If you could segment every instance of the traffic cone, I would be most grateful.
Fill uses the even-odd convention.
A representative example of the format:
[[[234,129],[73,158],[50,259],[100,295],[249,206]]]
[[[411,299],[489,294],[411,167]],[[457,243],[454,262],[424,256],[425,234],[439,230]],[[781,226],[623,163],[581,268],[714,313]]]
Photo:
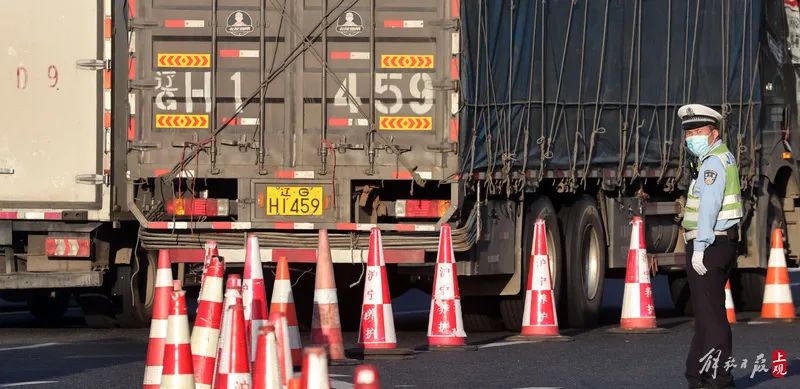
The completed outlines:
[[[143,389],[148,389],[159,388],[161,381],[165,346],[171,297],[173,289],[173,279],[169,254],[167,250],[160,250],[158,258],[155,284],[151,326],[147,351],[143,385]]]
[[[206,276],[212,257],[219,257],[218,249],[218,245],[217,241],[213,240],[207,240],[204,245],[204,264],[202,273],[201,277],[201,281],[200,294],[202,294],[205,276]]]
[[[279,257],[273,289],[270,311],[282,312],[286,317],[288,328],[288,338],[291,351],[292,365],[299,366],[302,362],[302,346],[299,333],[299,329],[294,300],[291,288],[291,282],[289,272],[288,262],[285,257]]]
[[[249,349],[251,353],[250,358],[251,362],[255,361],[256,345],[259,329],[268,318],[267,305],[262,265],[259,248],[259,242],[256,233],[247,234],[245,263],[244,268],[244,278],[242,288],[242,294],[244,307],[245,321],[250,344]]]
[[[783,231],[779,228],[775,228],[772,233],[772,241],[766,277],[766,282],[762,304],[761,319],[791,321],[796,318],[796,314],[790,287],[789,276],[784,252],[783,239]]]
[[[161,381],[161,388],[170,389],[194,389],[195,385],[192,364],[192,357],[189,336],[189,324],[186,307],[185,294],[180,285],[180,281],[175,281],[173,291],[171,295],[171,308],[168,320],[168,325],[164,359],[164,366]]]
[[[509,340],[520,341],[572,341],[571,337],[560,335],[558,331],[558,323],[552,286],[546,236],[546,228],[544,219],[538,218],[535,223],[526,290],[526,295],[520,335],[510,337]]]
[[[337,291],[335,283],[333,266],[328,237],[327,230],[321,229],[319,233],[318,254],[315,279],[314,304],[311,329],[311,343],[315,346],[324,347],[329,354],[329,364],[334,365],[352,365],[358,362],[345,356],[338,304]]]
[[[370,234],[369,249],[366,271],[358,343],[360,348],[349,350],[355,357],[364,359],[377,358],[383,358],[402,359],[411,358],[413,354],[412,350],[397,347],[390,293],[387,278],[380,229],[373,227]]]
[[[725,305],[727,317],[729,324],[732,324],[737,322],[736,314],[734,305],[732,295],[730,284],[730,281],[727,281],[725,287]]]
[[[216,255],[213,255],[204,270],[205,276],[202,281],[198,304],[197,315],[191,337],[191,347],[194,370],[194,379],[198,389],[211,388],[214,377],[214,370],[217,357],[223,309],[223,287],[224,265]]]
[[[429,350],[477,350],[476,346],[467,346],[465,341],[466,335],[463,322],[456,268],[452,243],[451,229],[449,224],[443,224],[441,227],[433,287],[427,336]]]
[[[283,385],[288,385],[290,380],[293,376],[293,367],[291,359],[291,353],[290,342],[288,336],[288,329],[287,320],[285,314],[279,311],[274,310],[270,313],[269,322],[274,326],[277,344],[279,369],[283,380]]]
[[[304,351],[304,357],[302,366],[301,385],[301,389],[330,389],[330,380],[328,375],[327,360],[325,349],[321,347],[307,347]]]
[[[608,331],[618,333],[662,333],[668,330],[657,327],[652,290],[649,273],[650,269],[646,250],[643,220],[638,216],[634,216],[631,223],[632,229],[628,257],[622,310],[621,315],[620,326]]]
[[[253,389],[281,389],[284,385],[284,380],[279,365],[277,343],[274,326],[268,322],[260,328],[256,344],[256,360],[253,366]]]
[[[353,376],[353,389],[380,389],[380,383],[378,371],[374,365],[367,364],[356,367]]]
[[[237,305],[242,305],[241,289],[242,285],[241,277],[237,274],[230,274],[227,278],[222,309],[223,309],[220,334],[219,334],[215,366],[213,372],[215,378],[214,381],[216,384],[216,378],[219,372],[219,366],[220,366],[224,343],[224,339],[230,331],[232,319],[230,316],[230,308]]]
[[[214,384],[215,389],[230,389],[249,388],[252,384],[247,339],[244,318],[243,306],[240,303],[227,308],[226,317],[228,326],[226,331],[223,335],[222,346],[216,378]]]
[[[300,389],[302,384],[301,378],[299,377],[294,377],[290,379],[289,380],[287,386],[288,389]]]

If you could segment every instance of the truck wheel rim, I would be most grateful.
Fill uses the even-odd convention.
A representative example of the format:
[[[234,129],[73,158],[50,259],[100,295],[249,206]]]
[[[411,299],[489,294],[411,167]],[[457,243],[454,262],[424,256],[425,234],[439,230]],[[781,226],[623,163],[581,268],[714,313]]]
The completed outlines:
[[[599,284],[599,266],[601,251],[599,237],[595,228],[588,224],[584,229],[582,238],[584,258],[583,265],[584,275],[583,273],[584,288],[584,292],[588,300],[592,300],[596,297]]]

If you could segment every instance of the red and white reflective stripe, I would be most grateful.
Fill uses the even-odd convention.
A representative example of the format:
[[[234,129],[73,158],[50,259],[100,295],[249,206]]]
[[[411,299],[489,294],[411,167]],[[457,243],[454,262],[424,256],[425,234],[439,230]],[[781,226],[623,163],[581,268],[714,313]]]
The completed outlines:
[[[424,20],[384,20],[384,28],[424,28]]]
[[[15,219],[38,220],[62,220],[62,211],[50,211],[28,210],[0,210],[0,219]]]
[[[248,222],[211,222],[211,229],[228,230],[246,230],[252,228],[252,223]]]
[[[180,173],[175,176],[177,177],[186,178],[190,178],[195,176],[195,174],[194,170],[183,170],[179,172]],[[169,173],[172,169],[155,169],[153,173],[155,177],[159,177]]]
[[[315,179],[315,173],[313,170],[309,171],[281,170],[278,170],[276,173],[277,178],[303,179]]]
[[[331,51],[330,54],[330,58],[334,60],[366,60],[370,59],[370,52],[355,52],[335,51]]]
[[[281,229],[296,230],[314,230],[315,228],[314,223],[289,222],[288,222],[279,222],[275,224],[275,228]]]
[[[254,126],[258,125],[258,118],[249,118],[239,117],[231,119],[232,118],[223,117],[220,122],[222,124],[234,125],[247,126]]]
[[[280,257],[284,257],[292,263],[315,263],[317,254],[315,249],[269,248],[262,248],[259,250],[262,262],[276,262]],[[424,250],[420,249],[406,250],[397,250],[389,249],[384,251],[384,257],[388,263],[424,263]],[[365,263],[367,259],[368,249],[331,249],[332,263]],[[220,256],[224,257],[228,263],[244,263],[245,249],[220,249]],[[185,260],[176,260],[176,262],[202,262],[201,256],[202,250],[184,249],[178,249],[184,252],[195,251],[199,253],[197,260],[193,256],[185,255],[184,256],[176,255],[176,259],[180,258]]]
[[[397,179],[412,179],[413,177],[412,173],[407,170],[398,170],[393,172],[392,178]],[[424,179],[432,179],[432,171],[415,171],[419,176]]]
[[[368,119],[358,118],[355,119],[351,118],[328,118],[328,125],[332,127],[347,127],[356,126],[365,127],[370,125]]]
[[[169,28],[205,28],[205,20],[194,20],[172,19],[168,19],[164,21],[164,27]]]
[[[90,257],[90,239],[66,238],[47,238],[45,246],[47,256],[54,257]]]
[[[230,49],[220,50],[219,56],[225,58],[259,58],[259,50],[242,50]]]

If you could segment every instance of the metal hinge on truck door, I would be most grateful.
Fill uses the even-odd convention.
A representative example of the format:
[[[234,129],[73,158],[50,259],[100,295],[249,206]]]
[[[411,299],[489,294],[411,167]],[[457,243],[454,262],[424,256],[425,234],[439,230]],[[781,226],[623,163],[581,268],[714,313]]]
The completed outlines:
[[[444,142],[439,144],[427,145],[426,148],[427,150],[445,154],[449,153],[458,154],[458,142]]]
[[[75,179],[76,183],[82,184],[93,185],[110,185],[110,176],[106,175],[96,174],[82,174],[76,176]]]
[[[99,70],[110,69],[111,68],[110,61],[105,61],[101,59],[81,59],[76,61],[76,65],[78,69],[85,70],[95,71]]]
[[[131,18],[128,23],[129,29],[142,29],[155,28],[159,27],[159,23],[156,21],[147,20],[139,18]]]
[[[460,19],[442,19],[440,20],[434,20],[426,23],[432,26],[439,27],[445,30],[460,30]]]

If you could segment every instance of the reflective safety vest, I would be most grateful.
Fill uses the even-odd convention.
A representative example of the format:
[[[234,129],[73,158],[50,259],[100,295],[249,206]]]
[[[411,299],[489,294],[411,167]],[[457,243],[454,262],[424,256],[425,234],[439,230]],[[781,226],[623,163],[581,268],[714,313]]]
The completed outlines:
[[[717,217],[718,221],[723,220],[743,218],[743,207],[741,199],[741,193],[738,167],[734,157],[725,144],[720,144],[700,159],[700,166],[706,158],[715,157],[721,161],[724,168],[726,178],[722,205]],[[698,223],[700,198],[694,195],[694,189],[697,178],[692,180],[689,188],[682,225],[686,231],[695,230],[698,228]]]

